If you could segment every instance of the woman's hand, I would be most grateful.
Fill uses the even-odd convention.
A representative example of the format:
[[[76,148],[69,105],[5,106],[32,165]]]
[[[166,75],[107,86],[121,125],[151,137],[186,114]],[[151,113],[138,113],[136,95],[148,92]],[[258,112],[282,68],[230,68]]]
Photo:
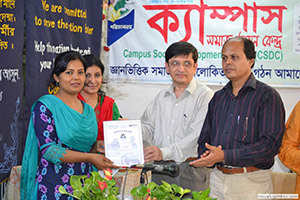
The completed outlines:
[[[100,170],[100,169],[115,168],[120,168],[117,166],[112,164],[114,163],[109,159],[104,156],[105,155],[97,154],[92,154],[93,157],[92,158],[91,162],[96,168]]]
[[[118,118],[118,120],[130,120],[127,118]]]
[[[80,152],[72,150],[66,150],[66,154],[63,154],[64,156],[60,158],[61,162],[66,163],[73,163],[84,162],[88,162],[92,164],[99,169],[115,168],[119,168],[119,167],[115,165],[114,166],[112,161],[104,156],[103,154],[92,153],[88,153]]]

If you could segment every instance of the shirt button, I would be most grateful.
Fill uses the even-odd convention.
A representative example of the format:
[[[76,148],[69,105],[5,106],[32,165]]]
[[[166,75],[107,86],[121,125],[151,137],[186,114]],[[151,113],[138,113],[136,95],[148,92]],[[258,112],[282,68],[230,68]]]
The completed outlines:
[[[238,100],[235,98],[232,100],[235,102]]]
[[[170,139],[169,135],[167,138]]]
[[[178,106],[178,103],[174,104],[177,106]]]
[[[173,123],[176,121],[172,120],[172,124]]]

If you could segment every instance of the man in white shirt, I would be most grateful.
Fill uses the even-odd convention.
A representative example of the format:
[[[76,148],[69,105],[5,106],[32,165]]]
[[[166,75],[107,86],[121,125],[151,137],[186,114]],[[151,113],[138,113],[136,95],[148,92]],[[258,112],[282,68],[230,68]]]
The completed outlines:
[[[172,184],[176,184],[186,189],[190,189],[193,191],[199,191],[207,189],[209,185],[209,172],[207,168],[197,168],[189,166],[189,162],[197,158],[197,142],[206,114],[209,102],[213,95],[213,91],[206,86],[196,81],[193,77],[197,69],[198,50],[190,43],[181,41],[171,44],[166,51],[165,56],[165,63],[166,71],[170,74],[173,83],[170,88],[162,90],[148,106],[141,118],[142,126],[143,140],[150,145],[145,150],[144,154],[145,158],[145,162],[154,161],[155,164],[170,164],[174,162],[179,165],[180,173],[178,177],[172,177],[167,175],[152,173],[152,180],[158,184],[162,184],[162,180]]]

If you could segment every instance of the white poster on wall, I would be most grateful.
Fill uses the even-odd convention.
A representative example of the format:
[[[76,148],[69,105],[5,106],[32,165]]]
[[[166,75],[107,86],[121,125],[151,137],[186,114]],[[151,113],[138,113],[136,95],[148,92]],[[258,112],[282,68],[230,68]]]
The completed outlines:
[[[271,0],[260,1],[246,0],[242,1],[200,0],[119,0],[110,5],[108,15],[108,31],[106,48],[108,59],[106,65],[109,71],[109,79],[114,81],[131,82],[164,83],[169,83],[171,79],[165,70],[164,52],[169,45],[178,41],[186,41],[191,43],[199,50],[198,68],[194,77],[205,84],[216,85],[224,85],[228,81],[224,75],[221,64],[221,47],[227,39],[234,36],[241,36],[246,37],[253,41],[257,52],[255,65],[252,71],[257,79],[274,86],[281,87],[300,87],[300,68],[299,64],[300,56],[300,2],[293,0],[289,1]]]

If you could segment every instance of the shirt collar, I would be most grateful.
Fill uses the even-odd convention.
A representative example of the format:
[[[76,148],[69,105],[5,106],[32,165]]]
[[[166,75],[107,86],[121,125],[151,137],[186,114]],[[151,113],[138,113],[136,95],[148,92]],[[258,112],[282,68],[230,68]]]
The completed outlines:
[[[251,73],[249,77],[243,86],[240,90],[240,91],[244,90],[244,89],[249,87],[250,88],[256,89],[256,85],[257,81],[252,72]],[[230,80],[224,87],[225,90],[229,92],[232,92],[232,85]]]
[[[186,87],[184,92],[188,92],[189,94],[194,95],[196,91],[197,85],[197,83],[195,79],[193,78],[190,82],[188,86]],[[166,91],[165,93],[165,97],[166,96],[176,93],[174,91],[174,87],[175,87],[173,83]]]

